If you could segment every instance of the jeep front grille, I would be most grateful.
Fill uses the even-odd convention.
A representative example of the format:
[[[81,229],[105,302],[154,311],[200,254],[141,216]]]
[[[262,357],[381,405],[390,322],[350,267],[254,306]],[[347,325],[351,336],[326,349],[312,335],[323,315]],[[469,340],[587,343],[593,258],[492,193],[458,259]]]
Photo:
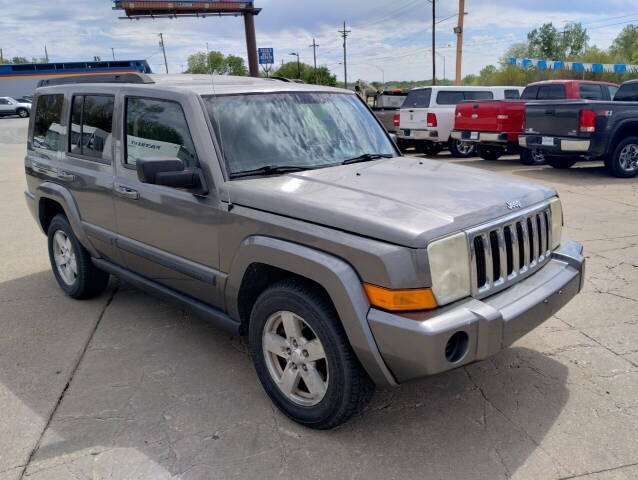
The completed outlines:
[[[470,250],[472,297],[481,298],[503,289],[540,269],[551,257],[551,212],[548,202],[544,204],[471,229],[467,231]]]

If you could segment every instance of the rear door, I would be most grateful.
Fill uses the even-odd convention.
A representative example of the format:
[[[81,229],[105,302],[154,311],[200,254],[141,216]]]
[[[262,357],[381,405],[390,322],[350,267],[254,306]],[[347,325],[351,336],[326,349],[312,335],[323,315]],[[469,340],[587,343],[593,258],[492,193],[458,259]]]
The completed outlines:
[[[431,102],[432,88],[425,88],[423,89],[415,89],[410,91],[407,96],[400,112],[400,129],[425,129],[427,126],[427,113]]]
[[[122,139],[115,180],[115,206],[118,235],[117,241],[125,267],[156,282],[216,306],[222,306],[222,292],[225,276],[218,271],[219,263],[218,230],[228,212],[222,212],[213,184],[208,185],[211,192],[204,196],[198,196],[185,189],[142,183],[138,179],[136,164],[139,158],[179,158],[186,167],[207,167],[200,159],[209,158],[214,150],[209,130],[207,144],[202,137],[202,130],[195,128],[196,117],[204,121],[204,114],[199,103],[185,94],[173,94],[154,91],[152,96],[126,95],[121,98]]]

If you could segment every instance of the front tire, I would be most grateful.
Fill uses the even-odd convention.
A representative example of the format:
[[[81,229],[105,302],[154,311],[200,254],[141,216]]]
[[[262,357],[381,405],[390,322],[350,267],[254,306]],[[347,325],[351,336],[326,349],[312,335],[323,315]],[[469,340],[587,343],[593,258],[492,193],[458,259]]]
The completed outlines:
[[[56,215],[51,222],[48,229],[48,247],[50,260],[53,272],[60,287],[69,297],[76,299],[87,299],[98,295],[104,291],[108,283],[109,274],[96,268],[93,264],[89,253],[80,243],[74,233],[65,215]]]
[[[16,114],[21,118],[27,118],[29,117],[29,113],[27,109],[23,108],[19,108],[18,110],[17,108]]]
[[[531,150],[526,148],[522,148],[520,154],[520,160],[522,164],[527,165],[543,165],[547,162],[544,154],[538,150]]]
[[[485,160],[496,160],[506,153],[506,149],[498,146],[484,145],[479,145],[477,148],[480,157]]]
[[[474,156],[476,151],[476,144],[455,139],[450,139],[449,144],[449,149],[453,157],[458,158],[468,158]]]
[[[334,308],[325,295],[310,284],[295,280],[285,280],[270,287],[258,297],[251,314],[249,332],[250,353],[258,376],[266,392],[273,402],[283,413],[300,424],[317,429],[328,429],[338,426],[362,411],[369,402],[374,391],[374,385],[354,354]]]
[[[616,177],[621,178],[630,178],[636,176],[638,173],[638,137],[634,136],[626,138],[619,143],[610,157],[605,160],[605,164],[611,174]]]

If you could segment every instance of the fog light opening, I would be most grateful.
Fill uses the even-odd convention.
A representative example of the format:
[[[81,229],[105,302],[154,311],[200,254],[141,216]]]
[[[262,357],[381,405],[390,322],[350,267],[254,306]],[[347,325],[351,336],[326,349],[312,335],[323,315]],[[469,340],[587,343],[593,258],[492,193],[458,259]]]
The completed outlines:
[[[445,356],[449,363],[459,363],[466,355],[468,350],[469,338],[468,334],[462,331],[458,331],[451,336],[446,345],[445,350]]]

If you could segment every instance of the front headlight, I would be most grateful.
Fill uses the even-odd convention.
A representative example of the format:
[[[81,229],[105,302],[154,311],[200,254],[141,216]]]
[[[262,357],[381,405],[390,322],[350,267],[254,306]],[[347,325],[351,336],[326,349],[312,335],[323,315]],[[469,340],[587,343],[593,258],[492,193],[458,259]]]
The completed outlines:
[[[560,199],[557,197],[555,197],[550,200],[550,207],[552,223],[552,228],[551,232],[552,236],[552,250],[556,249],[560,245],[562,236],[563,218],[562,205]]]
[[[465,233],[459,233],[430,243],[427,248],[428,258],[432,280],[432,291],[439,306],[452,302],[470,295],[470,269],[469,250]]]

